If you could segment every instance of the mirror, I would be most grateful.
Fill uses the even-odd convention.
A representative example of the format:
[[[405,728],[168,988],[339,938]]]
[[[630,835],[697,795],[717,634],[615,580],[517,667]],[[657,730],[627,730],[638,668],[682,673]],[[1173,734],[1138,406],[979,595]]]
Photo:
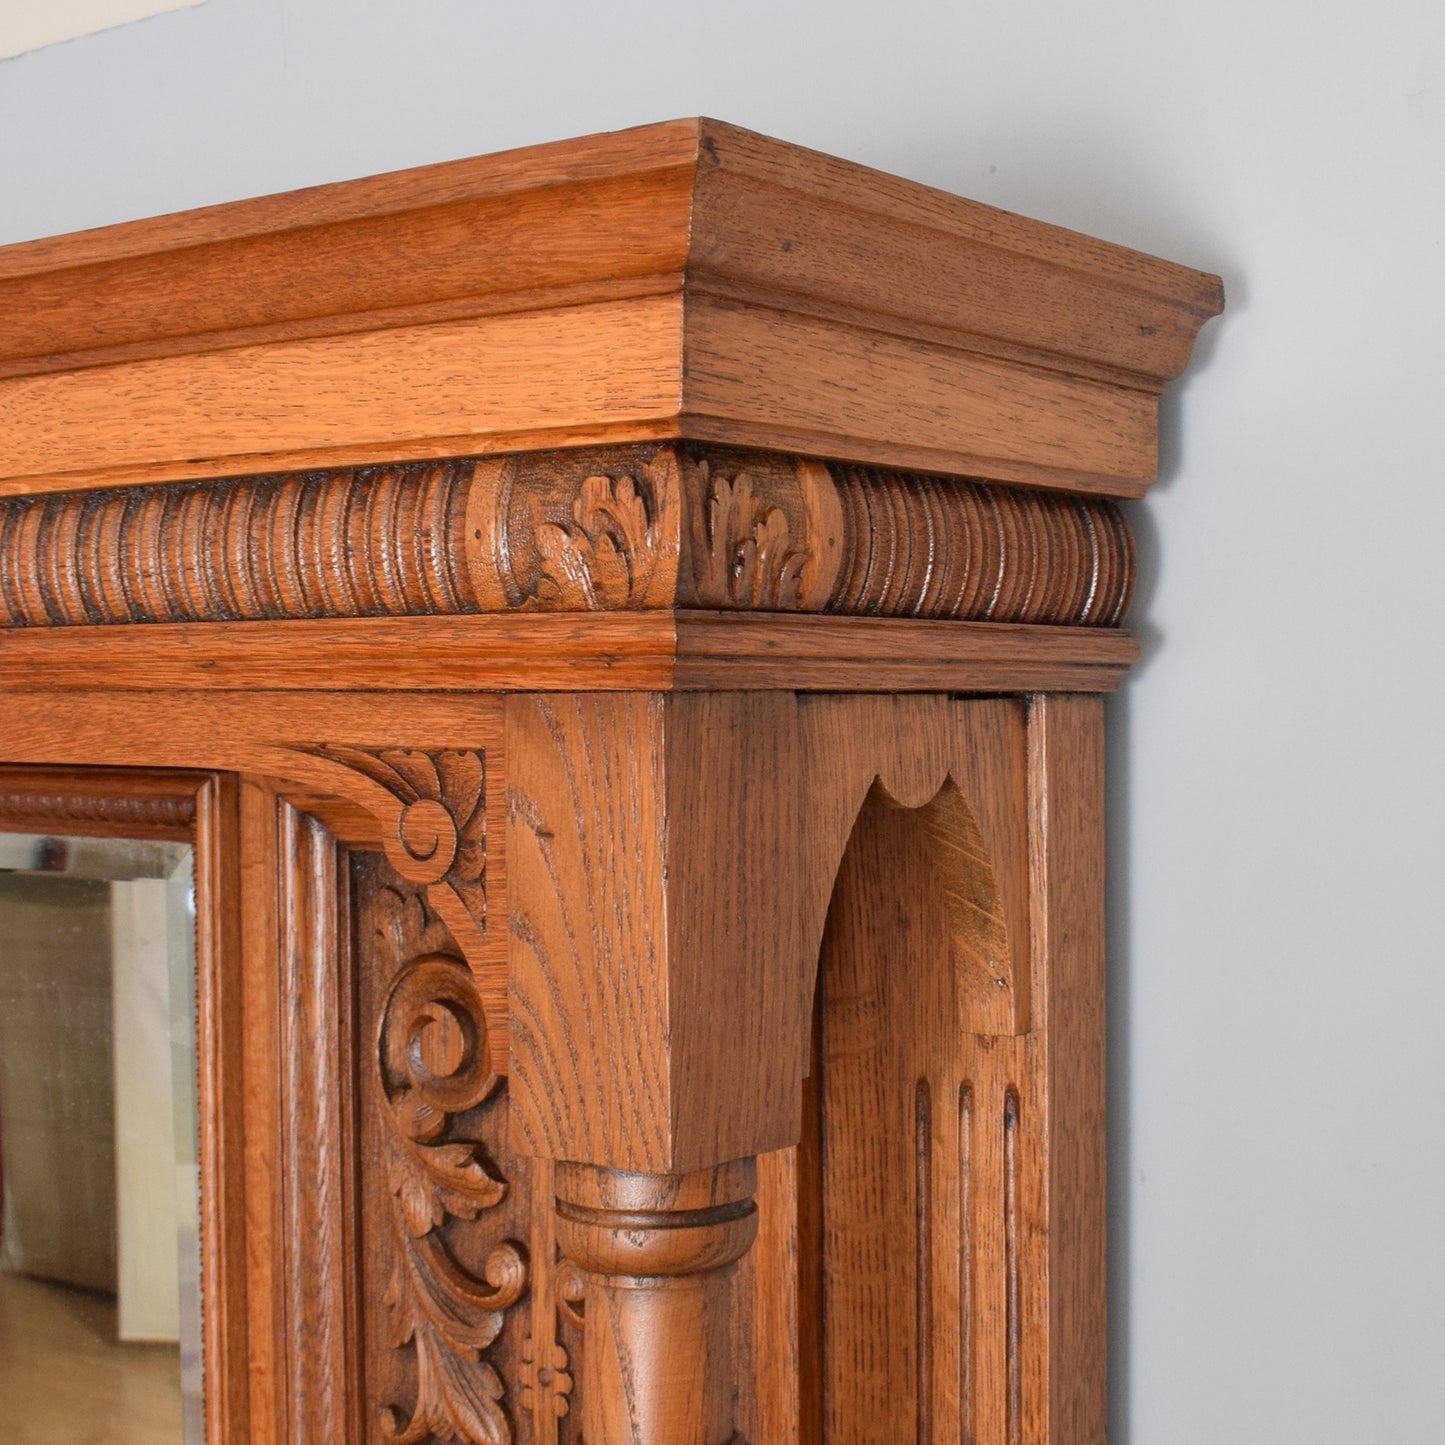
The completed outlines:
[[[6,1440],[107,1442],[111,1445],[203,1445],[193,850],[185,843],[0,834],[0,1413]]]

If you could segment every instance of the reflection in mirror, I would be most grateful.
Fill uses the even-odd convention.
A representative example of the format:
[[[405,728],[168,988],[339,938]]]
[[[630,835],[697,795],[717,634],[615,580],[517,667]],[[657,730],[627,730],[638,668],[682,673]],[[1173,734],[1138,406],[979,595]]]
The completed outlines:
[[[187,844],[0,834],[0,1416],[6,1441],[101,1441],[116,1445],[202,1445],[194,890],[191,848]]]

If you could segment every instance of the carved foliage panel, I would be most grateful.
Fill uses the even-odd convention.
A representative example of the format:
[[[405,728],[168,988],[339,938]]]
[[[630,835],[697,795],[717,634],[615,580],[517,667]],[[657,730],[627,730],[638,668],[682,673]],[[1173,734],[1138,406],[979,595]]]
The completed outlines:
[[[360,1045],[362,1326],[366,1387],[365,1418],[378,1439],[418,1445],[441,1441],[472,1445],[569,1445],[576,1438],[572,1366],[580,1347],[571,1289],[557,1262],[547,1166],[511,1156],[506,1143],[506,1081],[493,1070],[486,1012],[466,961],[429,900],[426,888],[403,879],[378,855],[355,855],[351,867],[355,906]]]

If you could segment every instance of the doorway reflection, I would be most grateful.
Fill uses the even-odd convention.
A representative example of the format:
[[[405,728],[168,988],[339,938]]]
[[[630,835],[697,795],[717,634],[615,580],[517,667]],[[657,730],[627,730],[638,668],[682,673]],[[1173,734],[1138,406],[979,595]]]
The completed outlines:
[[[192,850],[186,844],[0,834],[0,1414],[8,1443],[82,1441],[113,1445],[202,1445],[202,1408],[195,998],[195,913]]]

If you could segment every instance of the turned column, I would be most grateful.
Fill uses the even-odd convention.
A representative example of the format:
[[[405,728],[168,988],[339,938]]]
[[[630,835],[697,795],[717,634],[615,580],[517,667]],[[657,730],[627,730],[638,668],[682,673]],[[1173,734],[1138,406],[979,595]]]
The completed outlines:
[[[585,1272],[584,1333],[582,1427],[584,1440],[635,1445],[725,1445],[734,1440],[733,1279],[736,1264],[752,1244],[757,1229],[756,1168],[750,1159],[683,1176],[661,1176],[565,1165],[556,1172],[558,1239],[564,1254]]]

